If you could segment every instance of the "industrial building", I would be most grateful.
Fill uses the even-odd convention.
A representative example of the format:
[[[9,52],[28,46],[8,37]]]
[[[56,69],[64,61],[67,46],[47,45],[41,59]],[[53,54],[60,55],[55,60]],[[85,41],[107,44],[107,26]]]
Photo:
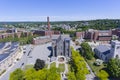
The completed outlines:
[[[60,31],[57,31],[51,30],[50,25],[50,21],[48,16],[47,18],[47,30],[32,30],[32,31],[34,35],[47,36],[57,35],[60,34]]]

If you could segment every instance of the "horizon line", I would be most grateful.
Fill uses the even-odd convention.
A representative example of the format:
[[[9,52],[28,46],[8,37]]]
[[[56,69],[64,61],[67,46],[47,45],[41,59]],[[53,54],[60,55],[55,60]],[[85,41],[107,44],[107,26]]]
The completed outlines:
[[[120,20],[120,19],[116,18],[117,19],[113,18],[101,18],[97,19],[89,19],[77,20],[50,20],[50,22],[71,22],[82,21],[86,21],[99,20]],[[1,22],[47,22],[47,20],[39,21],[41,20],[19,20],[21,21],[17,20],[10,20],[12,21],[8,20],[10,21],[0,21]]]

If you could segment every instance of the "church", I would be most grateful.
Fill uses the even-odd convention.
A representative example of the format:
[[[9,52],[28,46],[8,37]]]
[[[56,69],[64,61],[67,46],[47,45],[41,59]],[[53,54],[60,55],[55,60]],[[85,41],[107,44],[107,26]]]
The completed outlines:
[[[65,56],[66,58],[71,56],[70,43],[70,39],[69,35],[53,35],[52,38],[52,56],[54,57],[61,56]]]

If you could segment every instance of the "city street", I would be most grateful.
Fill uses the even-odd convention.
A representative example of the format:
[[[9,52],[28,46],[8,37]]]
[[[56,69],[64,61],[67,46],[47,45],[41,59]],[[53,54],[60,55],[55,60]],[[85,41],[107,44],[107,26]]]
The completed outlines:
[[[31,52],[29,51],[25,51],[27,52],[26,53],[22,55],[21,59],[15,63],[8,69],[7,70],[4,74],[0,76],[0,80],[9,80],[9,76],[11,72],[12,72],[17,68],[25,68],[23,67],[27,64],[34,64],[37,58],[44,60],[47,60],[48,56],[49,56],[51,51],[47,48],[51,46],[51,43],[46,43],[48,44],[34,46],[33,50]],[[26,48],[26,50],[30,50],[28,49],[27,48],[28,48],[30,47],[26,47]]]

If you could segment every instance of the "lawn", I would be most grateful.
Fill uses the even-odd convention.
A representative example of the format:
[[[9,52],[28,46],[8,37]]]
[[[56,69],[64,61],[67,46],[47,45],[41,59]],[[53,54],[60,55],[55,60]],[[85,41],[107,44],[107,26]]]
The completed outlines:
[[[30,64],[28,66],[27,64],[24,68],[24,70],[26,70],[34,67],[34,65]]]
[[[65,70],[65,64],[59,64],[59,67],[58,68],[60,72],[64,72]]]
[[[68,71],[71,71],[71,66],[72,65],[68,64]]]
[[[55,67],[56,67],[56,63],[54,62],[50,64],[50,68]]]
[[[45,64],[45,68],[48,68],[48,64]]]
[[[92,60],[86,60],[88,64],[91,68],[95,74],[99,72],[99,70],[104,69],[102,68],[106,68],[105,67],[103,63],[101,66],[98,66],[94,65],[95,59],[94,57]]]

